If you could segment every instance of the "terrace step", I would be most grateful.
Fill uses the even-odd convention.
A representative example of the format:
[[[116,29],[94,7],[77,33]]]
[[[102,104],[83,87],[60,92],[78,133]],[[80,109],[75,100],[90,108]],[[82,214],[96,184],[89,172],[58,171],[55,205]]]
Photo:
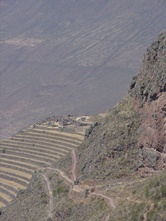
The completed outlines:
[[[35,169],[33,170],[27,170],[26,167],[27,166],[21,167],[14,165],[13,165],[6,163],[4,163],[0,162],[0,167],[3,168],[5,169],[2,170],[5,170],[6,167],[7,170],[13,169],[17,171],[23,172],[30,175],[35,171]]]
[[[37,137],[33,137],[23,136],[25,137],[20,138],[22,137],[14,137],[10,139],[13,141],[22,142],[31,141],[39,143],[44,143],[49,144],[47,143],[51,144],[49,145],[58,143],[60,144],[73,145],[71,146],[77,147],[80,143],[79,144],[73,141],[74,142],[70,141],[72,142],[68,142],[64,140],[56,139],[52,139],[52,140],[44,138],[41,140],[41,139]]]
[[[60,157],[60,155],[56,154],[55,156],[55,153],[51,155],[52,154],[48,154],[42,153],[39,151],[29,150],[29,149],[27,150],[23,148],[19,148],[15,147],[11,148],[13,147],[9,148],[10,147],[6,148],[6,152],[4,153],[10,153],[19,152],[20,156],[23,152],[23,154],[33,154],[35,156],[36,154],[39,158],[40,156],[45,158],[46,158],[46,157],[53,160],[56,158],[59,159]]]
[[[70,149],[70,150],[65,146],[61,145],[51,146],[51,148],[49,144],[49,146],[47,145],[48,146],[44,145],[35,143],[36,144],[28,142],[25,143],[17,142],[17,146],[16,143],[11,142],[9,143],[5,142],[2,144],[1,145],[3,148],[8,147],[22,147],[27,148],[31,147],[31,148],[35,147],[33,148],[38,148],[46,150],[51,150],[49,151],[55,152],[56,150],[67,153],[71,150],[73,150],[73,148]]]
[[[16,160],[16,158],[18,162],[25,162],[26,159],[28,162],[33,164],[34,165],[41,167],[45,167],[49,165],[50,165],[52,164],[48,162],[44,162],[36,159],[34,160],[33,160],[30,158],[15,156],[11,155],[7,154],[8,155],[0,155],[0,158],[7,159],[11,159]]]
[[[1,147],[3,143],[4,146],[5,143],[14,144],[12,145],[22,144],[22,145],[26,143],[27,144],[29,144],[33,146],[33,145],[38,144],[48,146],[53,146],[51,147],[56,146],[54,147],[58,146],[61,146],[69,150],[74,150],[72,149],[76,147],[79,145],[68,144],[61,142],[55,140],[54,142],[49,142],[33,140],[24,139],[24,141],[21,141],[17,139],[12,138],[12,139],[4,141],[5,142],[1,143]]]
[[[12,147],[14,146],[10,145],[9,146],[5,148],[3,145],[3,149],[5,149],[5,152],[9,147],[9,149],[11,148],[15,150],[20,150],[27,151],[27,149],[34,152],[38,152],[45,153],[47,155],[51,155],[51,156],[55,154],[62,155],[60,156],[65,156],[65,154],[66,153],[68,152],[67,150],[66,152],[64,153],[62,152],[58,152],[55,150],[56,151],[51,151],[47,149],[37,148],[36,149],[36,145],[34,146],[27,146],[29,147],[22,146]]]
[[[4,164],[10,165],[11,167],[15,166],[21,168],[22,166],[23,169],[27,169],[27,171],[31,171],[32,172],[37,169],[39,168],[39,166],[24,162],[25,163],[21,163],[17,161],[13,160],[1,159],[0,162],[1,165]]]
[[[11,186],[4,183],[0,183],[0,186],[4,188],[9,192],[14,193],[12,194],[16,195],[18,190],[15,188]]]
[[[13,200],[6,195],[7,194],[0,193],[0,203],[4,204],[5,207],[10,201],[11,201]],[[10,200],[6,200],[5,197],[8,199]]]
[[[6,204],[2,202],[1,203],[1,198],[0,200],[0,208],[2,208],[6,206]]]
[[[16,194],[13,194],[7,190],[3,187],[0,186],[0,194],[2,197],[1,193],[3,193],[7,195],[13,200],[15,198]]]
[[[35,128],[32,130],[38,131],[42,131],[43,132],[48,131],[53,134],[60,134],[65,136],[72,137],[80,139],[83,139],[83,136],[78,134],[73,133],[69,133],[61,131],[57,129],[48,128],[44,127],[37,127],[39,128]],[[29,132],[28,130],[27,132]]]
[[[12,169],[3,167],[0,167],[0,173],[5,172],[8,174],[14,174],[18,177],[22,179],[24,179],[28,181],[31,179],[32,175],[32,174],[27,173],[19,171],[19,170]]]
[[[43,157],[38,155],[36,157],[34,154],[30,153],[17,152],[11,151],[13,150],[8,150],[8,152],[4,154],[5,156],[10,155],[18,157],[16,156],[22,156],[22,158],[27,158],[32,159],[36,161],[37,160],[44,162],[52,162],[52,163],[56,161],[56,160],[60,158],[61,157],[57,156],[51,159],[47,157]]]
[[[28,134],[27,135],[31,134],[30,135],[42,136],[40,137],[45,136],[49,138],[53,138],[56,137],[63,138],[69,140],[73,140],[73,139],[79,142],[82,142],[84,138],[84,136],[81,137],[80,135],[80,138],[72,136],[68,136],[64,135],[61,133],[52,133],[48,131],[42,132],[44,131],[30,130],[28,131],[24,134],[17,134],[21,136]]]
[[[21,139],[28,138],[32,139],[37,138],[41,140],[45,140],[52,141],[56,140],[59,141],[66,141],[68,143],[73,143],[77,145],[78,145],[83,141],[78,141],[73,138],[71,139],[65,138],[67,137],[59,136],[61,137],[57,136],[51,136],[43,134],[40,135],[35,133],[31,133],[31,135],[28,131],[28,133],[24,134],[24,136],[19,134],[13,137],[15,138],[19,138]]]
[[[18,183],[14,181],[3,178],[0,176],[0,183],[7,184],[8,186],[12,186],[10,187],[17,189],[15,190],[24,189],[22,190],[26,189],[26,186]]]
[[[27,185],[28,183],[29,185],[29,181],[28,181],[23,178],[18,178],[15,174],[11,174],[0,171],[0,178],[6,179],[7,180],[14,181],[14,182],[22,185],[26,187]]]

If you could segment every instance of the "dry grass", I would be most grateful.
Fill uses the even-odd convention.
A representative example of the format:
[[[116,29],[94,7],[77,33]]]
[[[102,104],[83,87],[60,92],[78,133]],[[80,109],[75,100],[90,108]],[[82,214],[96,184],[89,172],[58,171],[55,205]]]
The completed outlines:
[[[16,189],[24,189],[22,190],[26,189],[26,186],[20,184],[16,182],[8,180],[5,179],[0,177],[0,183],[6,184]]]
[[[0,208],[7,206],[2,202],[0,200]]]
[[[48,151],[52,151],[55,152],[57,150],[61,150],[63,152],[68,153],[68,151],[73,149],[74,148],[70,148],[63,145],[59,145],[58,143],[58,146],[51,146],[50,148],[50,145],[45,145],[34,143],[36,144],[27,142],[22,144],[21,142],[18,142],[16,146],[19,147],[27,147],[27,148],[29,147],[34,148],[32,147],[37,148],[41,149],[40,148],[43,150],[43,149]],[[11,147],[15,146],[15,145],[11,143],[5,143],[7,142],[3,143],[3,147],[5,148],[6,147]],[[66,148],[64,149],[62,149],[58,147]],[[69,150],[64,150],[67,149],[69,149]]]
[[[40,150],[31,150],[23,148],[11,147],[7,147],[9,148],[5,148],[6,151],[11,150],[14,152],[18,152],[17,151],[21,153],[34,154],[34,155],[37,154],[42,157],[42,155],[44,155],[43,157],[46,158],[47,157],[51,159],[59,158],[58,154],[59,155],[65,156],[64,155],[66,154],[63,154],[57,151],[58,152],[50,153],[51,154],[47,153],[40,152]]]
[[[0,187],[1,187],[5,190],[9,192],[10,194],[15,195],[16,195],[16,192],[11,190],[10,190],[4,186],[3,187],[0,183]]]
[[[32,136],[28,137],[29,136],[27,136],[20,138],[16,137],[12,138],[12,141],[18,141],[25,142],[29,140],[33,140],[31,141],[38,143],[36,142],[40,142],[47,143],[51,145],[55,145],[56,140],[57,142],[61,142],[63,144],[69,144],[75,147],[77,147],[80,143],[75,144],[74,141],[70,141],[70,142],[65,140],[65,139],[62,138],[61,140],[54,138],[56,139],[49,139],[48,137],[48,139],[44,137],[40,139],[40,138]],[[52,143],[53,142],[55,143]]]
[[[12,201],[12,198],[8,195],[6,193],[0,192],[0,196],[4,199],[9,202]]]
[[[0,166],[0,174],[2,170],[3,171],[4,171],[12,173],[18,175],[25,177],[29,179],[31,179],[32,175],[24,172],[21,172],[21,171],[9,168],[5,168]]]
[[[85,139],[84,138],[82,135],[71,133],[64,132],[57,130],[54,129],[53,131],[53,129],[48,131],[55,134],[59,134],[70,138],[70,137],[75,138],[79,138],[81,140]],[[41,132],[47,131],[47,128],[46,128],[42,127],[44,128],[39,129],[41,128],[35,128],[35,131],[43,131]]]
[[[41,145],[43,144],[44,145],[46,144],[49,148],[49,146],[53,147],[55,146],[56,148],[56,142],[55,144],[50,142],[40,141],[30,140],[30,142],[28,141],[24,138],[24,143],[23,143],[21,139],[19,140],[21,141],[17,140],[13,140],[15,139],[3,141],[5,143],[14,145],[18,144],[22,145],[25,143],[25,144],[34,145],[35,143],[40,144],[38,143],[42,143]],[[79,146],[74,144],[67,142],[69,143],[57,141],[62,144],[58,144],[58,146],[62,146],[68,149],[72,150],[73,148]],[[72,148],[67,146],[64,144],[69,144],[69,145],[74,147]]]
[[[44,150],[40,148],[36,148],[36,146],[29,147],[31,148],[29,149],[24,147],[24,148],[16,146],[15,147],[9,146],[5,148],[6,152],[9,148],[10,151],[12,149],[14,151],[23,151],[28,152],[26,151],[30,152],[37,153],[40,155],[40,153],[45,155],[46,156],[50,156],[52,158],[55,154],[55,156],[60,155],[65,156],[65,153],[60,152],[56,151],[51,151],[47,149]],[[68,153],[68,151],[65,152]],[[34,149],[36,150],[31,150]]]
[[[56,137],[57,134],[57,138],[60,137],[58,138],[62,138],[69,141],[73,141],[73,137],[74,138],[77,138],[75,137],[77,136],[70,137],[72,136],[67,136],[63,134],[65,132],[57,133],[49,133],[49,131],[45,130],[45,132],[41,133],[37,133],[36,130],[31,130],[33,131],[29,131],[25,134],[17,134],[15,137],[33,136],[40,137],[47,139],[51,139],[52,137],[53,141]],[[82,135],[82,139],[78,138],[76,139],[78,140],[74,140],[74,141],[78,141],[76,142],[81,143],[84,138]],[[77,135],[76,133],[75,135]],[[45,133],[46,132],[48,133]]]
[[[9,159],[9,161],[15,163],[16,165],[16,167],[20,168],[18,167],[22,168],[24,168],[22,167],[25,166],[26,169],[30,171],[35,171],[32,169],[27,169],[27,166],[30,166],[36,168],[40,168],[40,166],[35,165],[31,163],[23,162],[20,164],[22,164],[23,166],[21,166],[17,166],[17,163],[20,163],[20,162],[21,161],[13,160]],[[3,161],[3,164],[10,165],[11,167],[11,164],[6,162],[4,163]],[[4,159],[4,158],[3,157],[3,159]]]
[[[6,156],[10,157],[14,157],[18,159],[19,159],[21,160],[17,162],[22,162],[23,161],[24,163],[25,160],[34,161],[36,162],[33,162],[37,164],[35,165],[38,165],[38,163],[47,163],[45,164],[50,165],[52,164],[44,161],[45,160],[42,161],[37,159],[33,159],[33,160],[31,158],[25,157],[21,157],[10,154],[7,154]],[[3,159],[5,156],[4,154],[4,157],[2,154]]]

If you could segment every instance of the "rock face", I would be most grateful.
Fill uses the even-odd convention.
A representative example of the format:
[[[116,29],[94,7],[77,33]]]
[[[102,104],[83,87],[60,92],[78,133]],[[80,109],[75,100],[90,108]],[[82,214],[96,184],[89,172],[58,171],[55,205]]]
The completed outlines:
[[[130,85],[130,94],[134,99],[135,105],[135,110],[139,112],[141,116],[141,125],[139,134],[138,139],[138,144],[140,148],[140,158],[143,163],[144,161],[144,166],[149,168],[158,169],[165,168],[166,150],[166,93],[165,95],[166,89],[166,33],[159,34],[158,40],[151,45],[148,49],[143,61],[143,65],[141,70],[138,76],[134,78]]]
[[[92,176],[97,179],[107,179],[115,177],[117,178],[131,174],[135,171],[138,171],[143,176],[150,174],[157,170],[165,169],[166,164],[166,81],[166,32],[159,35],[158,40],[148,47],[147,52],[144,56],[142,66],[139,74],[134,77],[130,85],[129,95],[110,112],[105,119],[105,122],[94,128],[92,130],[82,149],[84,149],[84,153],[80,153],[80,174],[84,177]]]
[[[147,53],[144,55],[143,64],[140,72],[137,77],[136,75],[133,79],[130,85],[130,95],[140,102],[139,103],[142,107],[146,102],[150,103],[154,101],[160,97],[162,93],[166,91],[166,37],[164,33],[163,33],[161,34],[160,34],[157,41],[153,43],[149,48],[148,46]]]

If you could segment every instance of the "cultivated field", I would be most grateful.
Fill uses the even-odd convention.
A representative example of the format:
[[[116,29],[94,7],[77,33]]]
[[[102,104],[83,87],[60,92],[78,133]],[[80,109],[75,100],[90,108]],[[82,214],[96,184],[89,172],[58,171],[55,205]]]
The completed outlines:
[[[63,157],[69,152],[78,147],[82,142],[84,138],[85,131],[91,123],[90,119],[87,117],[73,117],[69,116],[71,117],[66,117],[58,119],[48,119],[42,122],[39,122],[31,126],[25,130],[20,132],[9,139],[3,140],[0,143],[0,207],[4,207],[13,200],[16,196],[19,190],[25,190],[30,182],[32,177],[33,173],[41,169],[52,166],[54,162]]]

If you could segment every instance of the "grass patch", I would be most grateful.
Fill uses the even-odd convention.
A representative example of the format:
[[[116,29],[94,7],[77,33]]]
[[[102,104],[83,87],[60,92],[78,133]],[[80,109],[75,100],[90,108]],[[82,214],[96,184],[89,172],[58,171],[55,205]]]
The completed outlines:
[[[58,195],[61,196],[69,192],[68,188],[66,187],[63,181],[64,180],[58,180],[57,182],[57,186],[56,187],[53,191],[53,195],[54,197]]]

